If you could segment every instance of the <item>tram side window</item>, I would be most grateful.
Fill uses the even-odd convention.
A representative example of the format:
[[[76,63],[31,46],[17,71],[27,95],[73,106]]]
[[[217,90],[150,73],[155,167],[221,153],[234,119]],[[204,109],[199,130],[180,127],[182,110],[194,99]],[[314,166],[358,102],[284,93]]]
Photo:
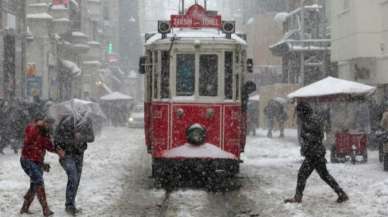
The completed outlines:
[[[158,83],[159,79],[158,68],[159,58],[159,54],[158,52],[154,52],[154,60],[153,64],[154,78],[153,77],[154,86],[153,84],[154,88],[153,92],[154,94],[154,99],[158,99]]]
[[[211,54],[213,55],[201,55],[200,57],[199,84],[199,92],[200,96],[217,96],[218,94],[218,57],[219,56]]]
[[[170,96],[170,87],[169,83],[170,75],[170,54],[168,51],[164,51],[162,52],[161,73],[161,98],[169,98]]]
[[[225,99],[233,99],[233,52],[225,52],[225,84],[224,89],[225,87],[224,93],[225,91]]]
[[[195,55],[193,54],[179,54],[177,55],[176,86],[176,95],[179,96],[192,96],[194,95],[195,85]]]
[[[147,84],[146,82],[147,88],[147,100],[151,100],[153,95],[152,93],[153,91],[152,86],[153,74],[153,70],[152,66],[153,62],[152,52],[148,51],[147,52],[146,66],[147,80]]]

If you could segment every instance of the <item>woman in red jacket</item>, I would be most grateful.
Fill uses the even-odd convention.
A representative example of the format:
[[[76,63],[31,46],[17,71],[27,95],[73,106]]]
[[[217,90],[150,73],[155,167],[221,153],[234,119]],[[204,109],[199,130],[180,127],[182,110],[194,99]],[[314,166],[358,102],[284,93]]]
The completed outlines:
[[[44,216],[46,217],[54,214],[49,208],[47,204],[43,176],[43,171],[49,171],[49,165],[44,163],[44,158],[47,151],[57,153],[60,158],[63,158],[64,154],[63,150],[56,150],[51,140],[49,133],[49,120],[41,118],[38,118],[26,126],[25,131],[24,144],[22,150],[22,155],[20,160],[22,167],[25,172],[30,178],[30,187],[25,196],[24,197],[24,202],[20,214],[29,213],[29,208],[36,194],[42,207]]]

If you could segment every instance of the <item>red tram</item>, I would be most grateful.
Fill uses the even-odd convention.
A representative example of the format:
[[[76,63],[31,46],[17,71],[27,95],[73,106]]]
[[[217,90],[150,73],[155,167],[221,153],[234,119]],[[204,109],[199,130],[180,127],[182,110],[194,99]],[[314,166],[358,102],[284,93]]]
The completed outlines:
[[[215,172],[225,172],[229,174],[235,174],[239,172],[240,155],[244,150],[246,133],[245,102],[249,93],[253,92],[256,88],[252,82],[245,82],[245,74],[250,70],[251,60],[247,60],[247,43],[243,34],[235,34],[235,21],[224,21],[215,11],[208,11],[199,4],[194,4],[187,10],[186,14],[172,15],[170,21],[158,21],[158,34],[146,34],[145,55],[140,61],[140,72],[145,74],[145,129],[146,145],[153,160],[152,164],[153,176],[163,176],[167,170],[178,167],[198,169],[209,168]]]

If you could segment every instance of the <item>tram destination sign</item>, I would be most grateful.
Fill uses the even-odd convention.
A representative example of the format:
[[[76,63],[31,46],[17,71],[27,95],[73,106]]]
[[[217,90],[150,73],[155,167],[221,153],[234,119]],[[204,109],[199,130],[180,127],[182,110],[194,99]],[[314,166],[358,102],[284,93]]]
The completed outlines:
[[[185,15],[172,15],[171,18],[171,26],[177,28],[214,28],[221,29],[222,25],[222,21],[221,16],[217,15],[210,15],[201,5],[197,4],[194,5],[190,7]]]

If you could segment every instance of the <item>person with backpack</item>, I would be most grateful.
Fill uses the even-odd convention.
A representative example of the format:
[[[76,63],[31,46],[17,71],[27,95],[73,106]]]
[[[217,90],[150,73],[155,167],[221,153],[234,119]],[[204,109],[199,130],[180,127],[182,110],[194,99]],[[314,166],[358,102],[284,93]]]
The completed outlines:
[[[65,171],[68,178],[66,193],[65,211],[69,214],[74,216],[82,210],[78,209],[77,208],[75,203],[82,172],[84,152],[87,150],[87,143],[90,143],[94,141],[94,135],[92,121],[85,113],[78,115],[67,115],[62,118],[55,131],[55,145],[63,149],[65,152],[65,157],[59,161]]]

